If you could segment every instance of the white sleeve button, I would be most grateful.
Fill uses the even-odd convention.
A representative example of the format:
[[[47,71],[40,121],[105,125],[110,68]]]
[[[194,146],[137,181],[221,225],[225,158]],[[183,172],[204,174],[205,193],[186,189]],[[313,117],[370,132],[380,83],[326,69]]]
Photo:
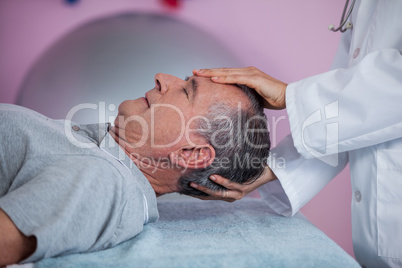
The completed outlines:
[[[355,199],[356,202],[360,202],[362,197],[361,192],[360,191],[356,191],[354,195]]]

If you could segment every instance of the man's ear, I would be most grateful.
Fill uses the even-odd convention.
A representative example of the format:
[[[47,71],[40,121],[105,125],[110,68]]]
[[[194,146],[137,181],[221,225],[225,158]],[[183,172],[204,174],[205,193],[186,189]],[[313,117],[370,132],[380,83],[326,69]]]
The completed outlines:
[[[215,150],[212,146],[208,144],[199,145],[192,147],[183,147],[169,154],[170,159],[172,163],[179,165],[180,167],[192,169],[198,169],[207,167],[212,164],[215,158]]]

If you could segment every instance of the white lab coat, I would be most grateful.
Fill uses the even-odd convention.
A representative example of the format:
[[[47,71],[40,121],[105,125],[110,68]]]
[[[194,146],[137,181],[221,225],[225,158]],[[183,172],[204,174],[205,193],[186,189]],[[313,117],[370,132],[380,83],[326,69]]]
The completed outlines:
[[[341,41],[331,71],[288,84],[286,96],[287,108],[291,129],[291,136],[286,137],[271,153],[271,157],[284,157],[286,169],[279,161],[269,161],[273,171],[279,179],[260,187],[260,194],[276,212],[286,216],[292,216],[311,199],[350,162],[353,198],[352,203],[352,230],[355,255],[360,264],[367,267],[402,267],[402,54],[402,0],[358,0],[350,18],[353,23],[353,29],[342,34]]]

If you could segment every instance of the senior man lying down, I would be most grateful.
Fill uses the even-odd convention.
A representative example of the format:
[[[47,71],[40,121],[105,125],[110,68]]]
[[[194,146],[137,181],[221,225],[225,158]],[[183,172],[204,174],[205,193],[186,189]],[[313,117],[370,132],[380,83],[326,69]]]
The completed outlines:
[[[221,188],[207,178],[212,174],[219,174],[234,181],[242,183],[257,179],[263,172],[269,152],[269,138],[262,103],[253,90],[243,86],[217,84],[205,78],[195,77],[184,80],[165,74],[156,74],[155,79],[155,88],[147,92],[144,99],[127,100],[120,104],[114,127],[107,124],[75,125],[68,121],[50,119],[29,109],[13,105],[0,104],[0,266],[20,262],[32,262],[44,258],[74,253],[96,251],[111,247],[135,236],[142,231],[144,224],[158,220],[156,197],[166,193],[177,192],[190,195],[203,195],[188,184],[193,181],[216,190]]]

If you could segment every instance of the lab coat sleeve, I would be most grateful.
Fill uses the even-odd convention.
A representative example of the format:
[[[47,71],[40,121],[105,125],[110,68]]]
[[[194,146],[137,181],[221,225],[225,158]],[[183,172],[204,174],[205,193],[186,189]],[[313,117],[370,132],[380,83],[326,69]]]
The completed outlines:
[[[268,164],[278,178],[279,179],[264,185],[259,188],[260,195],[267,203],[273,211],[281,215],[288,216],[292,216],[309,201],[345,167],[348,161],[348,157],[347,153],[332,156],[339,164],[332,166],[318,158],[307,159],[298,153],[294,145],[291,134],[282,140],[280,144],[271,151],[270,157]],[[348,67],[348,58],[351,41],[351,31],[346,31],[342,35],[331,69],[336,69]]]
[[[398,49],[379,49],[368,54],[358,63],[348,68],[340,68],[287,85],[286,102],[293,140],[298,152],[306,158],[320,157],[370,146],[402,137],[402,121],[401,117],[402,111],[402,57]]]
[[[318,158],[308,159],[299,154],[294,146],[291,135],[287,135],[271,152],[268,164],[278,178],[279,179],[268,183],[259,188],[259,192],[261,196],[272,210],[277,213],[284,216],[292,216],[309,201],[331,181],[338,173],[344,169],[348,161],[348,157],[347,153],[342,153],[337,156],[337,165],[333,166]]]
[[[342,33],[340,41],[338,45],[337,51],[333,61],[330,69],[332,70],[342,68],[346,68],[348,65],[349,55],[352,36],[352,31],[347,31],[343,33]]]

